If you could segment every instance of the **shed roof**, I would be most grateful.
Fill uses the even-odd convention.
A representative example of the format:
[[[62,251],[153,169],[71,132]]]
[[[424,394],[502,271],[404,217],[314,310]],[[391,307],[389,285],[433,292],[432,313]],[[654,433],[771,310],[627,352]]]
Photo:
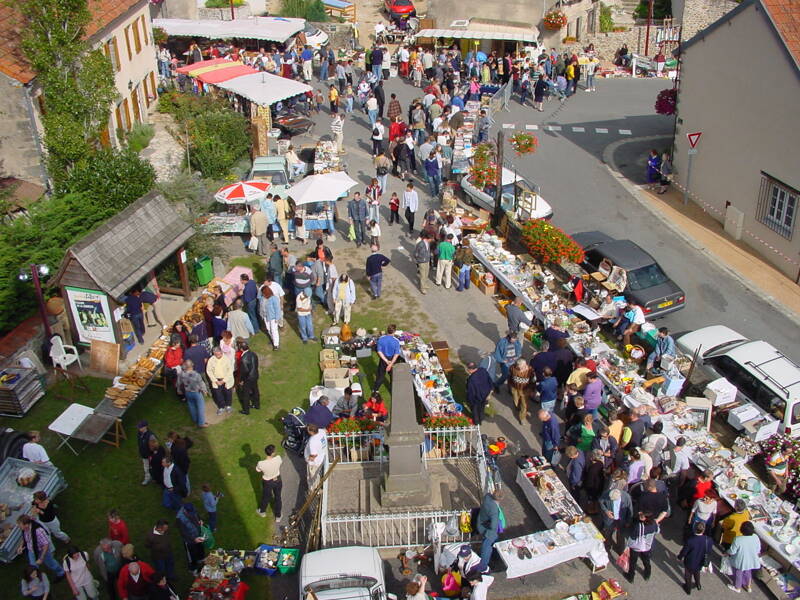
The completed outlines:
[[[55,279],[57,285],[76,285],[80,282],[72,282],[66,267],[74,260],[78,262],[99,288],[114,298],[119,299],[151,270],[177,251],[194,233],[192,226],[179,214],[175,207],[156,191],[152,191],[129,206],[69,248]]]
[[[754,4],[759,4],[764,9],[760,11],[784,46],[790,59],[798,70],[800,70],[800,0],[744,0],[741,4],[707,27],[688,40],[681,44],[679,50],[682,52],[704,38]]]
[[[0,72],[24,84],[28,83],[34,79],[35,75],[22,51],[20,42],[25,25],[20,14],[10,3],[0,2]],[[85,36],[91,37],[135,6],[145,4],[148,0],[88,0],[88,6],[92,14],[92,18],[85,28]]]

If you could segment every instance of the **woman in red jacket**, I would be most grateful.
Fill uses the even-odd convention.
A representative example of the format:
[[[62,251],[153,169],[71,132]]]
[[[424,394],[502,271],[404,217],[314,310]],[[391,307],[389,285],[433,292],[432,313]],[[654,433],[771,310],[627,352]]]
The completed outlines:
[[[168,384],[175,387],[178,375],[178,369],[183,361],[183,355],[184,349],[182,343],[181,335],[173,334],[171,338],[170,345],[165,352],[164,358],[165,370],[165,377]],[[182,394],[178,393],[179,397],[183,398]]]

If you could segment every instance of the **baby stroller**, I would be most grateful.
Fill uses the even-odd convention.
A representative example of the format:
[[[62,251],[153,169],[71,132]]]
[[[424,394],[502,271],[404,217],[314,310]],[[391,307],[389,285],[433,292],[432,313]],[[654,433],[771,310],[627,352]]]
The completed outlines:
[[[286,416],[281,419],[284,427],[284,437],[282,444],[284,448],[302,455],[308,438],[305,420],[305,411],[299,407],[295,407]]]

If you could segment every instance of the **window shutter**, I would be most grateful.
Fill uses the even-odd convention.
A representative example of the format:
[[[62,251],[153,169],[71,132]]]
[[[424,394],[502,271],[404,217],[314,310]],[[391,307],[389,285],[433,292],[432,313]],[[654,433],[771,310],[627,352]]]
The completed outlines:
[[[130,26],[126,26],[124,30],[127,49],[127,50],[129,61],[132,60],[133,55],[131,47],[130,38]]]

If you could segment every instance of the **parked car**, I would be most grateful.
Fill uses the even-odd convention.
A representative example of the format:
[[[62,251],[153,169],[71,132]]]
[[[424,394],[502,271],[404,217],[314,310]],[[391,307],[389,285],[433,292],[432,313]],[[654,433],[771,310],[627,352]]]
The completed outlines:
[[[572,236],[583,248],[585,252],[584,268],[591,272],[597,271],[605,258],[613,266],[618,266],[627,272],[627,284],[622,293],[630,300],[642,307],[644,313],[649,319],[659,318],[685,307],[685,295],[682,289],[669,278],[652,256],[631,240],[617,240],[600,231],[591,231],[576,234]]]
[[[411,0],[384,0],[384,6],[387,13],[392,20],[396,19],[414,17],[416,16],[416,10]]]
[[[269,193],[284,195],[286,189],[288,189],[290,182],[289,171],[287,166],[286,159],[282,156],[264,156],[255,158],[249,175],[247,180],[266,181],[270,183]]]
[[[538,187],[530,183],[520,175],[509,169],[503,167],[502,176],[502,188],[501,205],[504,211],[514,213],[517,218],[524,220],[540,218],[549,219],[553,217],[553,208],[538,194]],[[468,198],[476,205],[493,213],[495,204],[494,195],[495,186],[489,186],[480,190],[472,181],[472,176],[468,174],[461,179],[461,187]]]
[[[691,357],[699,350],[696,367],[702,375],[710,380],[724,377],[737,388],[739,399],[752,402],[780,421],[780,431],[792,436],[800,436],[800,367],[781,352],[765,341],[752,341],[728,327],[717,325],[699,329],[679,337],[676,341],[677,350]]]
[[[311,597],[328,600],[397,600],[396,595],[386,593],[382,560],[375,548],[361,546],[346,547],[325,549],[309,553],[302,557],[299,574],[299,599]]]

